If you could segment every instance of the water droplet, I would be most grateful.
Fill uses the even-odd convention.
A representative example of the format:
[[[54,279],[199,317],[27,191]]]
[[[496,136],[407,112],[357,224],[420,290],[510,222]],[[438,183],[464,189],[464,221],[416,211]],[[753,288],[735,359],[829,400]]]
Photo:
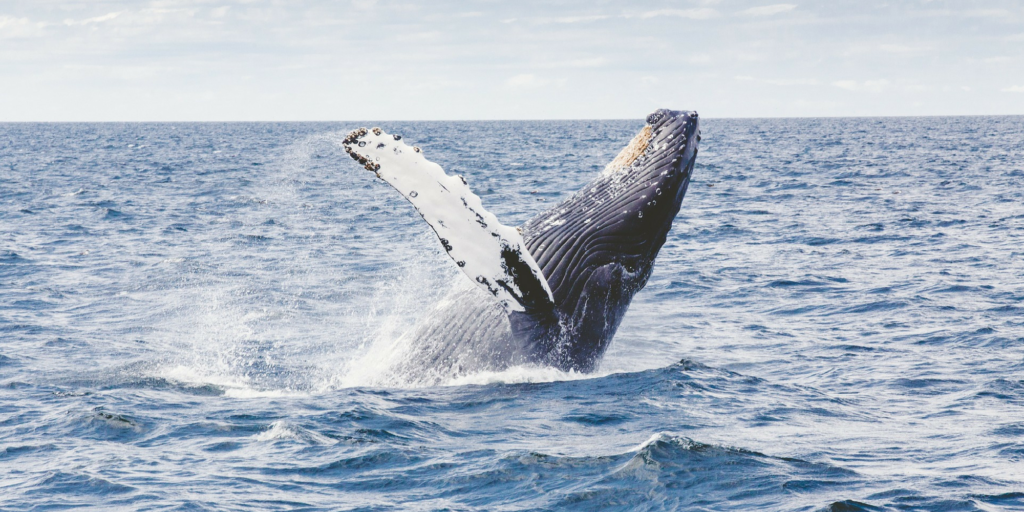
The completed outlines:
[[[662,193],[661,189],[659,188],[658,187],[656,191],[657,195],[661,195]]]
[[[366,142],[364,141],[360,141],[358,144],[359,147],[364,147],[366,146]]]
[[[409,194],[409,196],[414,198],[418,196],[418,192],[414,191],[411,191]]]
[[[640,218],[643,218],[643,213],[641,210],[638,214],[639,219]]]

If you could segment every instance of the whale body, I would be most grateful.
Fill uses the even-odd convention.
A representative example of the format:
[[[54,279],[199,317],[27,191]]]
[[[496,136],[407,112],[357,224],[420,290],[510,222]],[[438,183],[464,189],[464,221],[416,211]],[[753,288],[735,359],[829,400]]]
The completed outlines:
[[[563,371],[589,372],[595,370],[609,345],[634,295],[646,284],[689,185],[700,141],[698,113],[660,109],[646,117],[646,125],[595,179],[566,200],[519,227],[506,226],[485,209],[460,176],[448,176],[439,166],[425,159],[419,148],[407,146],[400,136],[388,134],[378,128],[353,130],[342,144],[351,157],[398,190],[426,220],[455,264],[476,286],[453,292],[404,336],[411,340],[410,350],[391,369],[408,381],[432,383],[478,371],[499,371],[518,365],[550,366]]]

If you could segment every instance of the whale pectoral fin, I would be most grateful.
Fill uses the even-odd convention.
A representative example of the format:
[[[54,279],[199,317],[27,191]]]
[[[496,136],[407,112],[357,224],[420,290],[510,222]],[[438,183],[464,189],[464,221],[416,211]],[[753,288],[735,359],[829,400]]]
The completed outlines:
[[[342,143],[347,153],[397,190],[410,201],[438,236],[443,247],[465,275],[500,301],[507,312],[546,313],[554,309],[552,294],[542,271],[529,252],[518,228],[502,225],[495,216],[484,208],[479,197],[471,191],[462,177],[447,175],[439,165],[427,160],[419,148],[406,145],[398,135],[391,135],[375,128],[352,131]]]

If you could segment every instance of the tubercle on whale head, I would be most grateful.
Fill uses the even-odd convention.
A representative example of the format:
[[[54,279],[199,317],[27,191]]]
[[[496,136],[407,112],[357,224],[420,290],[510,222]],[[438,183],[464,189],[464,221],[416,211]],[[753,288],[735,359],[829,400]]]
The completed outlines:
[[[616,192],[622,196],[632,196],[635,200],[626,202],[623,214],[631,215],[649,225],[652,221],[661,224],[667,230],[678,211],[687,188],[694,164],[700,139],[699,118],[697,112],[660,109],[646,117],[647,123],[634,140],[643,137],[646,141],[643,153],[633,158],[629,165],[612,178],[618,186]]]

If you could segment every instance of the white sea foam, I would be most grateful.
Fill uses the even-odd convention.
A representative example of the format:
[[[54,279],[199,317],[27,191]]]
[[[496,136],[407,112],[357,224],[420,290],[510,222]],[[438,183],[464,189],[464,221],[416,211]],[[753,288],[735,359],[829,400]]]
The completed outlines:
[[[502,371],[495,372],[489,371],[483,371],[453,378],[447,381],[445,385],[453,386],[470,385],[503,384],[538,383],[578,380],[603,377],[607,374],[600,373],[582,373],[574,371],[565,372],[551,367],[544,367],[528,365],[515,366]]]
[[[236,398],[276,397],[299,396],[307,396],[310,394],[299,390],[287,389],[260,389],[253,387],[251,381],[243,377],[227,374],[208,373],[191,366],[177,364],[160,367],[154,372],[154,376],[190,387],[212,386],[223,391],[225,396]]]
[[[337,444],[335,440],[329,437],[314,431],[287,422],[282,420],[273,421],[270,428],[253,436],[255,440],[264,442],[285,439],[294,440],[310,444],[325,445]]]

